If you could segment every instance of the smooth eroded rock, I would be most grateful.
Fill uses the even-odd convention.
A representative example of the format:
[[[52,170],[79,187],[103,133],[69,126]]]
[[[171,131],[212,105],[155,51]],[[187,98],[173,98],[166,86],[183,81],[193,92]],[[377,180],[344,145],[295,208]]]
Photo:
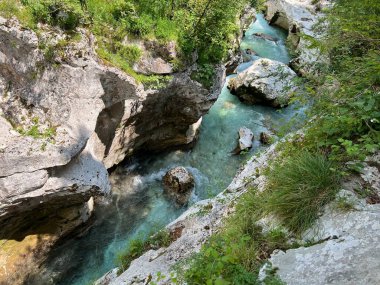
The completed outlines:
[[[320,285],[331,284],[338,285],[342,284],[353,285],[361,284],[375,285],[380,283],[380,273],[378,269],[380,266],[380,204],[364,206],[363,210],[346,213],[327,212],[320,219],[314,229],[320,239],[325,241],[309,247],[303,247],[273,254],[270,260],[273,266],[278,269],[277,273],[283,281],[290,285]]]
[[[261,33],[254,33],[254,35],[253,36],[266,40],[275,42],[279,40],[278,39],[274,37],[267,34]]]
[[[267,59],[258,59],[249,68],[242,72],[236,77],[231,79],[228,84],[231,94],[238,96],[241,101],[251,104],[259,104],[268,105],[274,107],[281,107],[287,105],[291,96],[296,91],[296,87],[294,80],[297,76],[295,72],[291,70],[288,66],[280,62]]]

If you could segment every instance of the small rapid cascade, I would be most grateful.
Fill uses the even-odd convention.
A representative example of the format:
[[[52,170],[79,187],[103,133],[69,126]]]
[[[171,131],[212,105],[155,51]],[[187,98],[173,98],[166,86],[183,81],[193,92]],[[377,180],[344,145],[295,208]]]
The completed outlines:
[[[39,279],[35,284],[88,285],[116,266],[117,255],[123,251],[131,239],[145,236],[153,229],[159,229],[178,217],[186,208],[178,208],[164,197],[161,180],[166,171],[175,166],[184,166],[192,173],[195,179],[196,185],[189,204],[193,204],[200,200],[214,196],[226,188],[233,178],[242,163],[262,148],[258,142],[260,132],[267,131],[268,127],[276,128],[287,121],[295,112],[291,107],[278,111],[270,107],[245,105],[236,97],[229,93],[226,82],[218,100],[203,119],[199,139],[195,146],[192,150],[184,151],[180,150],[167,152],[121,165],[111,174],[112,191],[113,195],[112,200],[108,205],[102,205],[96,208],[93,227],[81,236],[67,240],[53,250]],[[269,26],[262,15],[258,14],[256,22],[248,29],[241,45],[241,50],[252,49],[260,56],[287,63],[290,59],[285,43],[287,35],[283,30]],[[255,140],[253,148],[249,153],[235,156],[230,153],[236,146],[238,129],[243,126],[250,128],[254,132]],[[263,33],[274,37],[277,41],[270,41],[253,35],[256,33]],[[253,62],[248,62],[238,66],[238,71],[242,71]],[[254,61],[258,56],[251,56]]]

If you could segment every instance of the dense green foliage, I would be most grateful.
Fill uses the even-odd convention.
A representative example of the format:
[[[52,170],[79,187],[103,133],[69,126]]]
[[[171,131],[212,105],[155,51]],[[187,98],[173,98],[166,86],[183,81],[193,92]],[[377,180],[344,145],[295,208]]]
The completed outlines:
[[[198,61],[202,64],[217,63],[225,58],[231,41],[237,32],[236,18],[249,1],[245,0],[230,1],[226,0],[174,0],[168,1],[162,0],[31,0],[3,0],[0,4],[0,15],[8,17],[15,15],[27,26],[36,29],[38,23],[44,23],[59,27],[70,33],[80,26],[87,27],[98,37],[99,54],[106,60],[132,74],[130,65],[138,59],[140,54],[136,46],[124,46],[120,44],[125,38],[131,39],[135,38],[156,39],[163,43],[173,40],[178,42],[182,61],[191,58],[195,50],[199,56]]]
[[[380,0],[367,0],[363,1],[349,0],[338,0],[332,9],[328,11],[327,18],[328,23],[327,36],[317,44],[329,59],[329,63],[321,67],[318,77],[312,79],[311,92],[314,98],[314,104],[310,111],[310,117],[315,117],[308,125],[305,143],[308,147],[315,149],[321,149],[333,159],[339,160],[356,159],[362,159],[379,148],[380,144],[380,28],[379,20],[380,8]]]

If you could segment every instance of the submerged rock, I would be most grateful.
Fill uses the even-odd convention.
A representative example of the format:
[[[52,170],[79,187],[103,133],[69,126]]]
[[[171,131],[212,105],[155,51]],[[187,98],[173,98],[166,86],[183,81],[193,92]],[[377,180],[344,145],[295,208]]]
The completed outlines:
[[[268,105],[274,107],[281,107],[287,105],[292,94],[296,89],[295,83],[292,81],[297,77],[296,73],[283,63],[267,59],[259,59],[252,64],[248,69],[242,72],[237,77],[230,79],[228,86],[232,94],[238,96],[241,101],[252,104],[259,104]]]
[[[253,36],[263,39],[275,42],[279,40],[278,39],[269,35],[262,33],[254,33],[254,35]]]
[[[245,53],[249,55],[257,56],[257,53],[253,50],[249,48],[245,50]]]
[[[163,178],[163,182],[164,188],[166,193],[176,201],[179,205],[183,205],[187,203],[190,197],[192,191],[195,185],[194,177],[192,175],[186,168],[182,167],[175,167],[167,172]]]

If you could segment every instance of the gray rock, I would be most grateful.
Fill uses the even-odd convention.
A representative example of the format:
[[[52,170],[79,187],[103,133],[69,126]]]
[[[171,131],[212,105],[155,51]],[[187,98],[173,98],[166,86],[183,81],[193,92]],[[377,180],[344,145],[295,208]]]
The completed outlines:
[[[49,250],[60,238],[87,221],[88,217],[73,215],[95,198],[108,195],[110,191],[107,169],[141,149],[157,151],[177,145],[190,144],[196,139],[202,116],[206,113],[218,96],[224,79],[223,67],[217,69],[215,82],[211,92],[190,78],[193,66],[173,75],[165,86],[158,89],[147,90],[132,77],[115,68],[104,65],[95,52],[95,37],[80,29],[81,40],[71,43],[48,60],[43,51],[38,48],[41,40],[51,45],[67,37],[64,33],[41,26],[42,33],[37,37],[34,32],[23,28],[14,20],[6,20],[0,17],[0,182],[0,222],[3,226],[0,230],[0,238],[11,239],[13,234],[23,241],[25,235],[34,233],[20,232],[20,229],[39,227],[36,223],[45,223],[63,211],[68,218],[59,219],[57,231],[52,233],[38,256],[28,260],[30,266],[18,271],[17,279],[20,284],[29,273],[29,268],[37,268]],[[0,283],[16,272],[10,257],[0,272]],[[175,48],[171,46],[160,51],[158,56],[166,60],[175,55]],[[3,254],[7,257],[17,253],[17,245],[12,252]],[[73,212],[69,213],[66,208],[72,208]]]
[[[256,56],[257,54],[254,50],[250,49],[246,49],[245,52],[245,53],[249,55],[253,55]]]
[[[274,41],[274,42],[278,41],[278,39],[266,34],[262,33],[254,33],[253,36],[266,40],[270,41]]]
[[[239,139],[237,148],[233,151],[233,153],[238,154],[251,148],[252,148],[254,135],[252,131],[246,127],[243,127],[239,129]]]
[[[316,243],[309,247],[302,247],[282,252],[277,252],[272,255],[270,261],[281,279],[288,284],[308,284],[312,285],[333,284],[365,284],[374,285],[380,283],[380,272],[377,270],[380,266],[380,204],[373,204],[368,199],[357,197],[356,193],[361,190],[370,191],[376,191],[377,185],[375,181],[379,181],[380,173],[376,167],[376,171],[369,166],[373,161],[378,162],[378,153],[366,159],[365,166],[360,176],[352,175],[342,185],[343,189],[337,195],[336,201],[326,206],[323,214],[313,227],[302,233],[303,240]],[[343,199],[353,207],[351,211],[342,210],[337,207],[339,199]]]
[[[239,65],[244,62],[244,60],[242,52],[241,53],[240,51],[235,54],[231,56],[230,57],[229,61],[225,64],[226,70],[226,76],[237,73],[236,72],[236,70]]]
[[[146,41],[134,40],[130,41],[126,38],[124,41],[125,44],[131,44],[135,45],[141,49],[142,55],[140,59],[133,65],[133,70],[137,72],[142,74],[149,75],[155,74],[162,75],[170,74],[174,72],[174,67],[171,61],[177,57],[176,46],[175,42],[171,41],[165,44],[160,43],[156,40]]]
[[[303,247],[273,254],[270,260],[274,268],[278,268],[277,273],[283,281],[290,285],[295,285],[308,284],[313,285],[336,284],[365,284],[372,285],[379,284],[380,280],[380,273],[378,269],[380,266],[380,205],[368,205],[363,210],[346,213],[338,213],[330,211],[325,214],[314,228],[314,232],[318,235],[318,239],[327,241],[305,248]]]
[[[320,10],[316,9],[316,4],[311,0],[268,0],[265,4],[267,8],[266,13],[266,17],[270,24],[276,25],[289,31],[289,35],[288,38],[293,45],[298,56],[291,64],[302,74],[306,74],[315,70],[315,64],[327,61],[318,48],[309,48],[311,42],[305,37],[301,37],[301,33],[310,37],[318,39],[321,35],[316,33],[313,29],[313,27],[323,15]],[[323,0],[317,5],[321,5],[324,7],[330,5],[330,1]]]
[[[167,172],[163,178],[163,182],[164,188],[167,194],[175,200],[179,205],[183,205],[187,203],[190,197],[190,195],[195,185],[194,177],[192,175],[186,168],[182,167],[176,167],[171,169]]]
[[[374,191],[379,195],[380,195],[380,152],[377,152],[377,153],[371,156],[366,159],[364,167],[361,174],[361,177],[372,189]]]
[[[189,144],[196,138],[201,119],[216,99],[222,85],[224,68],[218,69],[212,94],[190,78],[191,69],[174,75],[165,88],[147,91],[132,77],[115,68],[108,67],[101,64],[95,53],[95,38],[81,30],[81,40],[65,47],[63,57],[60,52],[54,56],[55,67],[45,59],[45,55],[38,47],[39,40],[34,32],[22,28],[17,21],[0,19],[0,85],[4,96],[0,96],[0,178],[0,198],[0,219],[9,217],[18,213],[47,205],[65,206],[86,201],[91,195],[106,195],[109,191],[108,174],[106,169],[118,163],[141,148],[158,151],[176,145]],[[167,61],[176,56],[174,43],[169,43],[164,47],[158,47],[156,42],[144,42],[148,49]],[[66,37],[62,32],[41,33],[41,38],[51,44]],[[35,66],[42,66],[38,71]]]
[[[243,72],[239,73],[237,77],[233,78],[229,81],[228,87],[231,93],[239,97],[244,102],[252,104],[260,104],[269,105],[275,107],[280,107],[288,104],[288,102],[291,96],[296,90],[296,86],[293,80],[296,78],[296,73],[283,63],[267,59],[259,59],[253,63],[250,67]]]

